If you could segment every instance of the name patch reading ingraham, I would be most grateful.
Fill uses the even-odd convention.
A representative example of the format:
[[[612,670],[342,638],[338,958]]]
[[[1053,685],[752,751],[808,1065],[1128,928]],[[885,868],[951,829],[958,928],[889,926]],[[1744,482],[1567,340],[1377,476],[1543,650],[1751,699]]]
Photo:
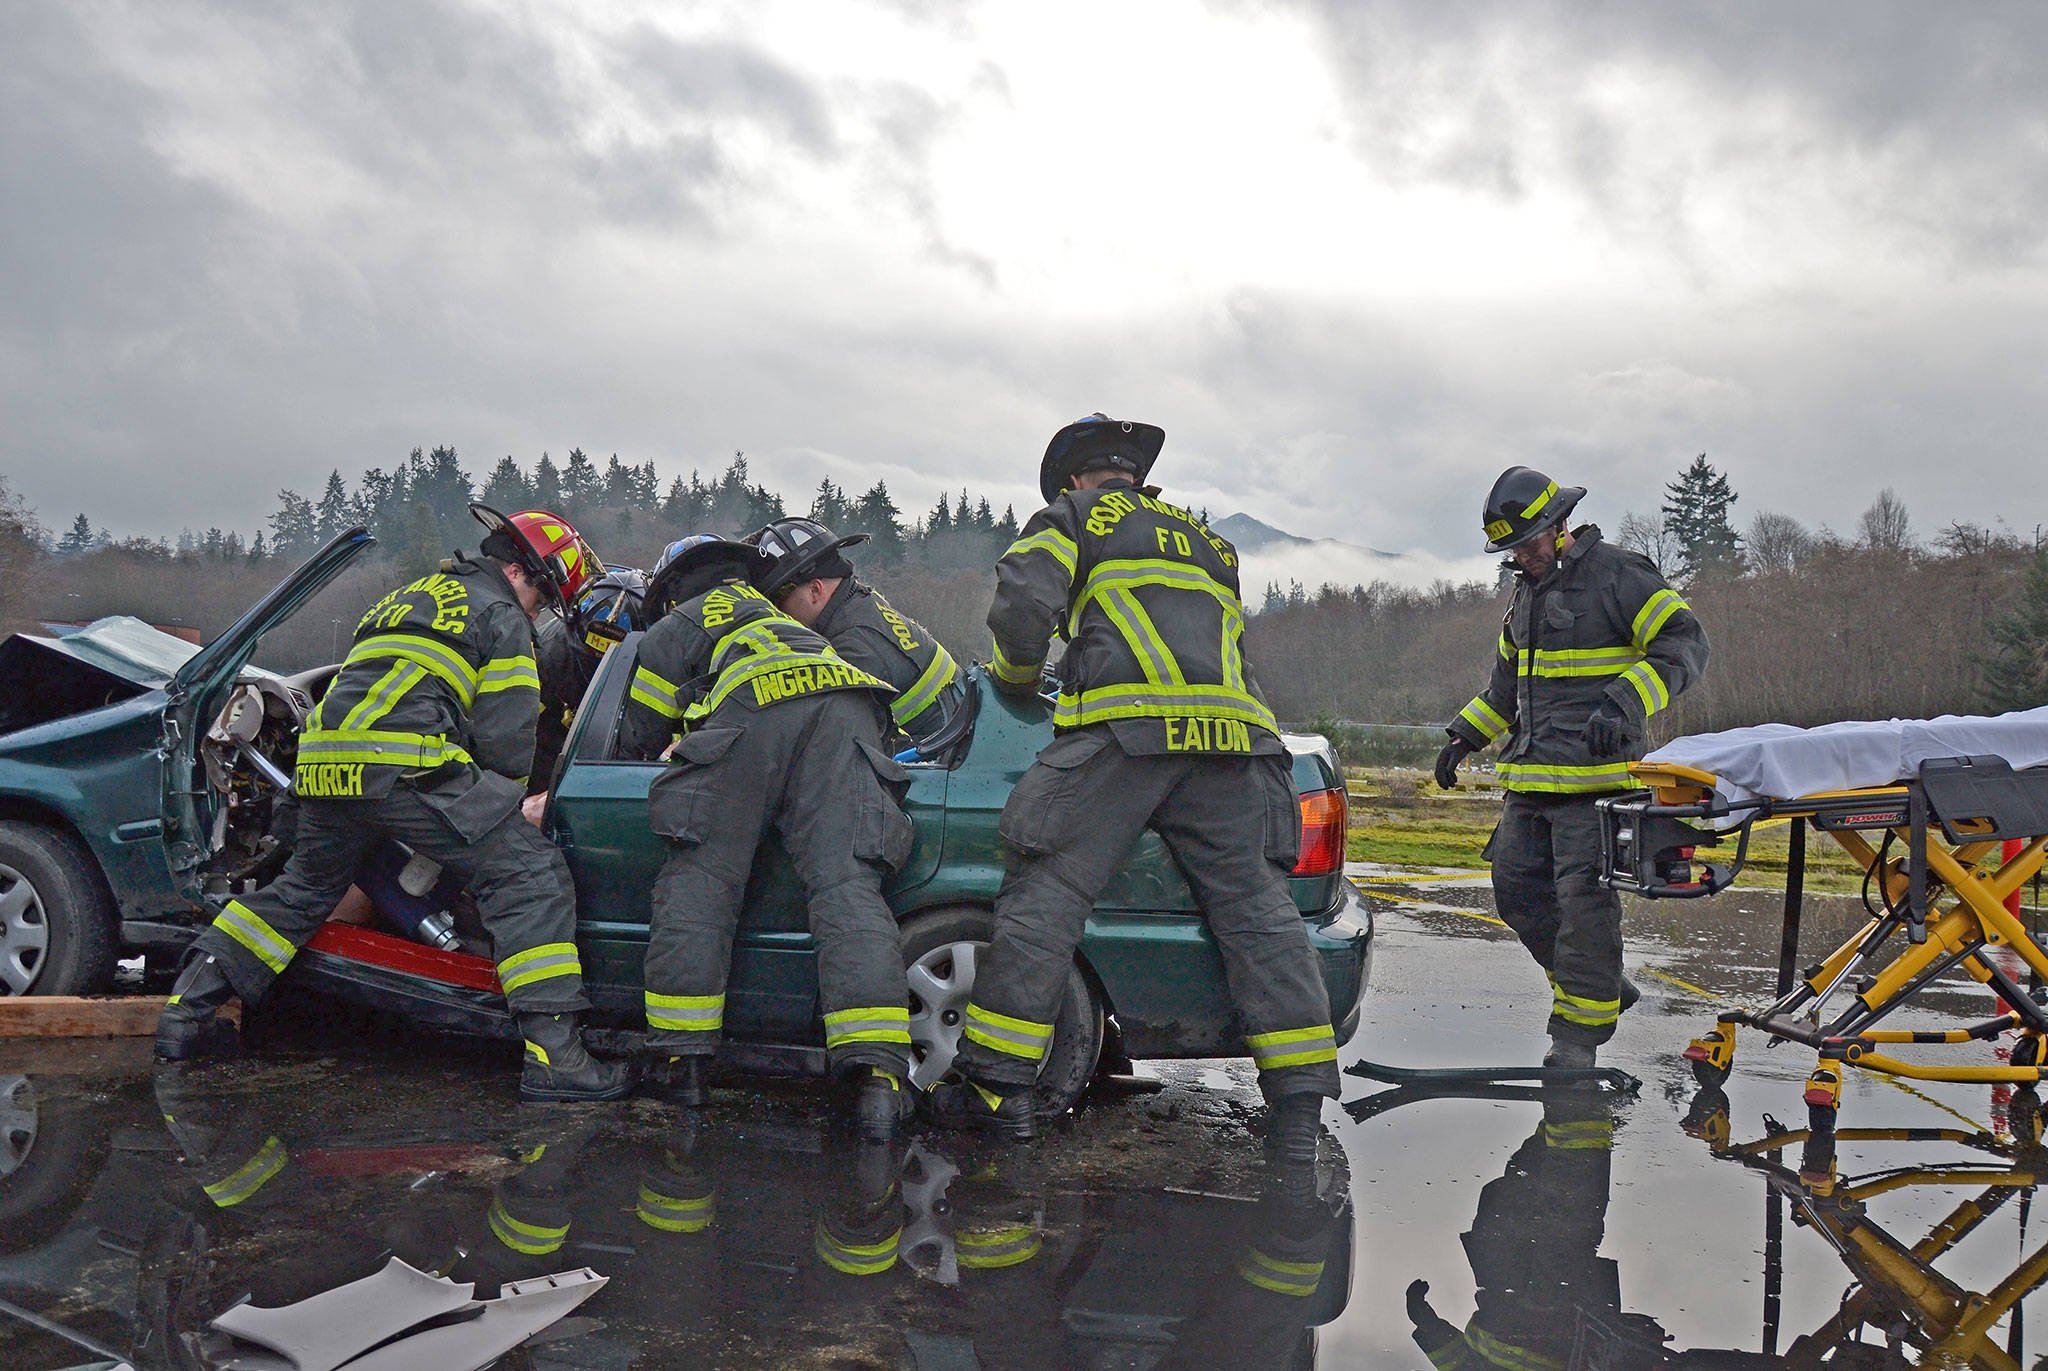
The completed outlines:
[[[756,677],[750,683],[754,693],[754,703],[758,706],[816,691],[875,684],[874,678],[850,665],[822,661],[816,664],[788,667]]]

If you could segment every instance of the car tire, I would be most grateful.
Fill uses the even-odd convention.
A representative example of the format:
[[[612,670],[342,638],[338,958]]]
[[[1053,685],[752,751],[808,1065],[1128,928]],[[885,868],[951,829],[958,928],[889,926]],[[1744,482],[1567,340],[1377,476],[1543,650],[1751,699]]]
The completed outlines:
[[[988,908],[970,906],[928,911],[903,922],[901,938],[911,999],[914,1082],[928,1088],[950,1067],[973,977],[971,964],[963,971],[961,949],[983,952],[993,938],[993,913]],[[1069,968],[1054,1021],[1054,1035],[1035,1088],[1035,1109],[1041,1120],[1056,1117],[1072,1108],[1095,1075],[1105,1036],[1105,1009],[1087,977],[1078,965]]]
[[[39,1244],[71,1221],[80,1201],[98,1175],[107,1156],[104,1129],[96,1126],[85,1110],[38,1100],[33,1079],[25,1076],[0,1076],[0,1254],[22,1251]]]
[[[17,821],[0,821],[0,994],[79,995],[101,988],[112,975],[117,939],[114,905],[90,852],[72,835],[47,826]]]

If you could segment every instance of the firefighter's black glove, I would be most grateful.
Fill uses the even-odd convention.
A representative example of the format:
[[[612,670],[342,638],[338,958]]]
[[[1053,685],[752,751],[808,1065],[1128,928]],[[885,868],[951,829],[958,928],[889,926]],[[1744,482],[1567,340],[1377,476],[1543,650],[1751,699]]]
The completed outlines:
[[[1426,1353],[1433,1352],[1458,1341],[1459,1335],[1456,1329],[1434,1311],[1427,1301],[1428,1282],[1417,1279],[1406,1288],[1405,1299],[1407,1314],[1414,1327],[1413,1337]]]
[[[1636,729],[1623,707],[1611,699],[1603,697],[1590,716],[1585,731],[1588,750],[1594,758],[1606,758],[1619,755],[1628,749],[1636,737]]]
[[[1478,749],[1460,736],[1454,735],[1439,754],[1435,763],[1434,774],[1436,782],[1442,790],[1457,788],[1457,769],[1463,759]]]

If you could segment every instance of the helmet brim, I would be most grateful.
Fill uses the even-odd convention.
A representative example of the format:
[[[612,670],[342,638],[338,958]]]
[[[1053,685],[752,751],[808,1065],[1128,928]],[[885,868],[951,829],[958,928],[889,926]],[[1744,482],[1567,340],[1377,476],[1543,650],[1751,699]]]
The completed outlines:
[[[1041,463],[1040,492],[1049,506],[1086,462],[1117,451],[1136,459],[1139,470],[1132,474],[1135,482],[1143,485],[1163,446],[1165,435],[1162,427],[1131,421],[1089,419],[1069,424],[1057,432],[1049,443]]]
[[[771,597],[783,590],[812,578],[817,568],[845,548],[869,541],[872,535],[862,532],[838,537],[829,541],[815,540],[780,559],[772,559],[756,582],[756,589]]]
[[[561,587],[547,568],[545,560],[524,533],[507,515],[479,502],[468,504],[469,513],[487,530],[485,541],[489,541],[493,536],[502,537],[515,556],[511,559],[525,570],[533,582],[542,588],[545,597],[556,606],[566,608],[567,604]]]
[[[1583,487],[1562,487],[1549,503],[1551,508],[1542,511],[1545,517],[1504,538],[1489,541],[1483,550],[1489,554],[1508,552],[1526,543],[1548,530],[1562,526],[1587,492]]]

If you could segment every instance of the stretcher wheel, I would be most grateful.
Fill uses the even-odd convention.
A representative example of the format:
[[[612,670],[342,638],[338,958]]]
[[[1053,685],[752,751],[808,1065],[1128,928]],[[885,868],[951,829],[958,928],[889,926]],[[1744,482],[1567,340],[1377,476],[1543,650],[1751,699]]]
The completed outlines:
[[[1723,1086],[1731,1073],[1732,1064],[1718,1065],[1706,1060],[1693,1059],[1690,1063],[1695,1081],[1705,1090],[1717,1090]]]
[[[2024,1033],[2014,1044],[2010,1053],[2010,1063],[2015,1066],[2042,1066],[2042,1037],[2034,1033]]]

